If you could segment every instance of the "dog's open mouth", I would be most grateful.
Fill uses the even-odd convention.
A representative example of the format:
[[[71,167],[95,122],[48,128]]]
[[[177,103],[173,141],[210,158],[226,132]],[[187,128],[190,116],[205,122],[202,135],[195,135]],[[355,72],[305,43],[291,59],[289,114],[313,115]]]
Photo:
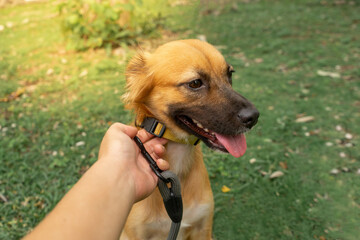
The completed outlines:
[[[245,154],[246,148],[247,148],[246,141],[245,137],[243,133],[233,136],[223,135],[206,128],[199,122],[186,116],[182,115],[181,116],[177,116],[177,118],[182,124],[186,129],[190,133],[195,135],[201,139],[205,144],[211,148],[219,150],[225,152],[229,153],[235,157],[240,157]]]

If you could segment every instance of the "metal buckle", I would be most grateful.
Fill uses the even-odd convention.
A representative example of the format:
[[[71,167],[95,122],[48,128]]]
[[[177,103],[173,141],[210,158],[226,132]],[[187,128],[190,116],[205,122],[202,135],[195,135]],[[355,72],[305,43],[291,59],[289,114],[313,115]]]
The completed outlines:
[[[166,127],[165,125],[154,118],[145,118],[145,119],[141,125],[145,130],[154,135],[157,137],[161,138],[164,134],[166,129]],[[159,123],[160,125],[161,123],[162,127],[159,134],[156,134],[155,131]]]

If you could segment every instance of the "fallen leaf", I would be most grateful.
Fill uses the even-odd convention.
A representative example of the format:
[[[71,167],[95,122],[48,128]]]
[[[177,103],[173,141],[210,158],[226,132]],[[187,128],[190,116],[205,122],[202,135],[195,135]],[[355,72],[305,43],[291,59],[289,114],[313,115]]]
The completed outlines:
[[[0,102],[8,102],[12,100],[14,100],[21,96],[25,91],[25,88],[20,88],[18,89],[14,92],[9,94],[9,95],[4,98],[2,98],[1,97]]]
[[[295,122],[299,123],[303,123],[313,121],[316,119],[312,116],[303,116],[305,117],[300,117],[295,120]]]
[[[34,206],[40,209],[44,209],[45,205],[44,201],[42,200],[40,200],[34,204]]]
[[[343,152],[340,152],[339,155],[341,158],[345,158],[346,156],[347,155]]]
[[[338,73],[333,72],[329,72],[321,70],[318,70],[317,73],[320,77],[321,76],[328,77],[326,76],[333,78],[340,78],[340,74]]]
[[[353,138],[352,134],[348,133],[346,133],[345,136],[345,138],[350,140],[351,139]]]
[[[231,189],[224,185],[223,185],[221,189],[221,190],[223,193],[227,193],[227,192],[231,191]]]
[[[49,68],[46,73],[47,76],[48,74],[48,76],[53,74],[54,73],[54,69],[50,68]]]
[[[78,147],[86,145],[85,144],[85,142],[84,141],[80,141],[76,143],[75,146]]]
[[[272,179],[281,177],[285,174],[281,171],[276,171],[272,173],[269,178]]]
[[[11,28],[15,25],[11,22],[7,22],[6,25],[7,28]]]
[[[335,127],[337,131],[342,131],[343,130],[341,125],[338,125]]]
[[[0,193],[0,198],[3,202],[7,203],[5,202],[8,202],[8,200],[4,195]],[[359,170],[360,170],[360,169],[359,168]]]
[[[205,35],[198,35],[197,38],[198,39],[202,41],[207,42],[207,39]]]
[[[330,172],[330,174],[335,175],[339,174],[341,172],[339,170],[335,168],[336,169],[332,169]]]
[[[257,159],[253,158],[249,160],[250,164],[253,164],[257,161],[255,160]]]
[[[79,75],[80,78],[87,76],[88,72],[86,68],[85,70],[82,71]]]
[[[31,199],[31,197],[25,197],[24,201],[21,202],[21,205],[25,207],[26,207]]]
[[[328,147],[332,147],[334,144],[331,142],[327,142],[324,144]]]
[[[287,169],[288,169],[287,163],[285,162],[279,162],[280,167],[286,170]]]
[[[253,61],[256,63],[262,63],[263,61],[263,59],[261,58],[257,58]]]

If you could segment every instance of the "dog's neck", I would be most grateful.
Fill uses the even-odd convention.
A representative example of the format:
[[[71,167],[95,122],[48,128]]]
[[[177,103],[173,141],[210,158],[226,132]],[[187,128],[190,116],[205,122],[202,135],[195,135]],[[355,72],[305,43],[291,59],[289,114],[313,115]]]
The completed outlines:
[[[170,170],[174,172],[180,179],[186,178],[187,174],[190,172],[194,162],[196,151],[195,152],[196,147],[192,145],[187,144],[183,144],[171,141],[169,141],[166,146],[166,159],[169,163],[170,167]]]
[[[166,146],[166,154],[165,159],[169,162],[170,170],[174,172],[180,179],[185,179],[187,175],[191,170],[192,166],[193,166],[196,153],[195,149],[197,144],[199,140],[197,137],[191,135],[188,139],[179,138],[176,134],[173,134],[171,129],[166,129],[167,133],[166,131],[163,137],[169,140]],[[143,125],[144,119],[147,117],[140,117],[138,116],[135,121],[135,125],[139,127],[139,126]]]

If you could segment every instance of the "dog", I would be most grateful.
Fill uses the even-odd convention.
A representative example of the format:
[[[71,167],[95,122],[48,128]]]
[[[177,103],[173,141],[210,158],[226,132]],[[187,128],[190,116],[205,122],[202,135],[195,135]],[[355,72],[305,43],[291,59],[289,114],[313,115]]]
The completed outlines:
[[[246,151],[246,141],[244,133],[249,130],[258,122],[259,112],[251,102],[232,89],[232,79],[233,67],[227,63],[221,53],[209,43],[198,40],[189,39],[169,42],[157,48],[154,53],[139,53],[131,59],[126,69],[126,90],[123,98],[126,108],[133,110],[136,115],[135,123],[139,125],[148,119],[155,119],[166,127],[169,141],[166,145],[166,156],[163,158],[169,162],[170,168],[179,178],[181,183],[184,211],[180,230],[177,240],[212,240],[212,230],[214,206],[213,196],[207,171],[204,163],[200,145],[196,143],[200,140],[208,147],[222,152],[229,153],[235,157],[241,157]],[[149,197],[134,205],[128,218],[121,236],[120,240],[155,240],[166,239],[170,228],[171,221],[166,212],[159,191],[155,190]]]

